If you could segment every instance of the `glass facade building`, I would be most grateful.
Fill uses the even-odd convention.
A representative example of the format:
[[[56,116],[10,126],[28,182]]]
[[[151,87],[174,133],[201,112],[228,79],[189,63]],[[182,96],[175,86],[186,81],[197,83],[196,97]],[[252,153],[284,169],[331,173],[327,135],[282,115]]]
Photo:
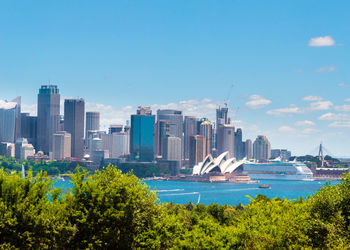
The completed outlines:
[[[154,160],[154,132],[155,116],[151,114],[149,107],[147,112],[143,112],[144,110],[139,109],[146,109],[140,106],[136,115],[131,115],[131,119],[130,142],[130,152],[131,160],[134,160],[144,162],[150,162]]]

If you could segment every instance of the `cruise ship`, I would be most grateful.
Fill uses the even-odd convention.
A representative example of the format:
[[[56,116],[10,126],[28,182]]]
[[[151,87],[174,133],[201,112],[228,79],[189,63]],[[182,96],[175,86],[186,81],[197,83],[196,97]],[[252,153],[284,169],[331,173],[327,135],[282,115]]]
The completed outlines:
[[[279,159],[275,160],[271,160],[267,162],[259,162],[245,161],[243,168],[243,173],[247,174],[251,179],[260,180],[264,179],[275,180],[288,180],[313,181],[313,174],[311,170],[303,163],[299,162],[282,161]]]

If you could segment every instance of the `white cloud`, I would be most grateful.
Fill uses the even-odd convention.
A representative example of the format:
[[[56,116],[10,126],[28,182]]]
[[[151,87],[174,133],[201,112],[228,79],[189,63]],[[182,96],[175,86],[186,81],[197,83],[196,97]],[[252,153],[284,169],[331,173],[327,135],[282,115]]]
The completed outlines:
[[[303,129],[301,132],[304,134],[311,134],[321,132],[319,130],[312,128],[305,128],[307,129]]]
[[[320,101],[316,102],[310,103],[309,107],[307,109],[311,111],[324,110],[329,110],[333,105],[333,103],[329,101]]]
[[[350,116],[346,114],[341,114],[337,113],[339,114],[333,113],[327,113],[322,115],[317,119],[322,120],[335,121],[346,120],[350,120]]]
[[[9,102],[2,100],[0,100],[0,108],[3,109],[12,109],[16,107],[17,103],[15,102]]]
[[[335,45],[335,43],[334,39],[330,36],[322,36],[324,37],[319,37],[311,38],[309,42],[309,46],[316,47],[333,46]]]
[[[331,72],[335,70],[335,66],[325,66],[320,68],[319,68],[314,71],[318,72]]]
[[[319,101],[323,100],[323,98],[319,96],[307,96],[303,97],[303,100],[306,101]]]
[[[265,107],[270,104],[271,104],[271,100],[269,100],[259,95],[252,95],[249,97],[250,101],[246,102],[245,105],[250,108],[253,109],[259,109]]]
[[[328,125],[329,127],[340,128],[350,128],[350,121],[336,121]]]
[[[291,107],[276,109],[270,110],[266,112],[268,115],[281,116],[291,114],[296,114],[303,113],[303,110],[298,107],[294,105],[289,106]]]
[[[350,98],[348,98],[343,101],[347,102],[350,102]]]
[[[289,126],[284,125],[280,127],[277,129],[281,132],[285,132],[289,133],[290,132],[294,132],[295,130],[295,129]]]
[[[343,83],[339,83],[338,86],[341,87],[350,87],[350,84]]]
[[[21,107],[21,112],[24,113],[30,113],[30,115],[35,116],[37,115],[37,104],[33,104],[31,105],[23,104],[22,102]]]
[[[345,112],[350,112],[350,105],[343,105],[341,106],[337,106],[334,108],[336,111]]]
[[[313,126],[316,124],[314,122],[307,120],[303,120],[305,121],[298,121],[294,124],[297,126]]]

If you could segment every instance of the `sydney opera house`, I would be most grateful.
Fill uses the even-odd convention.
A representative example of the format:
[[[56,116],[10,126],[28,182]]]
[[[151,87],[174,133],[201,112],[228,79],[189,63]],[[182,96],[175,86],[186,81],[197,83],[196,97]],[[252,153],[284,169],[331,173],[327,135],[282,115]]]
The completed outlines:
[[[214,173],[223,174],[230,174],[237,170],[242,170],[245,159],[238,161],[237,162],[235,158],[231,158],[229,157],[229,153],[228,151],[223,153],[216,158],[215,159],[210,155],[209,155],[205,158],[203,162],[201,162],[193,167],[193,175],[202,175]]]

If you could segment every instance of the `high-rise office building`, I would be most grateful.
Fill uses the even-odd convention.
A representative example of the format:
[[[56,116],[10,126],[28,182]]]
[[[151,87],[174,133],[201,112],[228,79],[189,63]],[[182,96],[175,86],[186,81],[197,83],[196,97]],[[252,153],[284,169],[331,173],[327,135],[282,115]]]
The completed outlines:
[[[288,161],[291,156],[291,151],[289,151],[286,149],[271,149],[271,158],[274,159],[280,157],[282,161]]]
[[[169,123],[169,128],[168,132],[169,136],[177,137],[181,139],[182,149],[183,149],[184,140],[183,139],[183,116],[182,111],[176,110],[157,110],[157,121],[159,120],[168,121]],[[183,154],[182,157],[183,159]]]
[[[229,124],[220,124],[217,128],[217,155],[219,155],[227,151],[228,151],[230,157],[234,157],[234,138],[235,130],[234,126],[233,126]]]
[[[0,100],[0,142],[4,142],[15,143],[17,138],[17,132],[18,126],[17,128],[18,120],[18,104],[15,102],[8,102]]]
[[[143,107],[139,106],[137,112],[137,114],[131,115],[130,143],[130,155],[132,160],[147,162],[153,161],[154,157],[154,132],[155,116],[153,115],[150,107]]]
[[[205,157],[210,154],[212,153],[212,126],[210,122],[209,121],[205,121],[201,123],[200,128],[200,136],[201,134],[204,138],[204,148],[203,152],[204,156]]]
[[[163,148],[163,143],[165,140],[169,136],[170,123],[169,121],[161,120],[157,120],[156,124],[155,125],[155,133],[154,137],[155,139],[154,143],[155,147],[155,152],[156,156],[162,156],[164,147]]]
[[[262,135],[258,135],[258,136],[256,139],[253,144],[253,155],[254,159],[264,161],[269,160],[271,156],[271,146],[266,136]]]
[[[252,141],[249,139],[248,138],[245,142],[244,147],[245,145],[245,157],[248,159],[252,159],[253,157]]]
[[[63,160],[71,157],[71,134],[65,131],[57,131],[53,136],[53,159],[56,160]]]
[[[59,90],[56,85],[43,85],[39,90],[38,98],[37,115],[37,146],[38,150],[43,151],[45,154],[49,154],[49,152],[52,152],[52,144],[53,134],[57,132],[58,130],[60,119],[60,97]]]
[[[119,158],[124,157],[127,155],[129,155],[130,143],[130,137],[129,133],[124,132],[121,132],[117,133],[113,133],[113,145],[112,158]]]
[[[169,136],[163,140],[163,159],[165,159],[171,161],[178,161],[180,165],[181,160],[182,162],[181,142],[181,138],[170,136]]]
[[[30,114],[28,113],[21,113],[21,134],[23,138],[27,138],[28,142],[31,144],[37,149],[37,145],[36,141],[37,137],[37,117],[35,116],[30,116]]]
[[[190,137],[190,163],[191,167],[192,167],[196,165],[204,160],[204,153],[203,155],[204,147],[204,137],[201,135],[195,135]]]
[[[244,145],[242,139],[242,129],[240,128],[238,128],[235,133],[234,140],[234,154],[235,158],[239,160],[244,158]]]
[[[108,134],[109,133],[110,134],[123,132],[124,130],[124,125],[110,125],[109,130]]]
[[[71,156],[80,159],[84,158],[84,126],[85,108],[85,104],[84,99],[66,99],[64,103],[64,127],[67,132],[71,134]]]
[[[89,138],[88,137],[87,135],[89,130],[95,130],[99,131],[100,129],[100,112],[86,112],[86,120],[85,135],[85,139]]]
[[[224,106],[226,107],[220,107],[217,109],[216,110],[216,127],[218,127],[218,125],[223,124],[221,125],[228,124],[229,124],[228,111],[228,107]]]
[[[24,136],[21,135],[21,96],[19,96],[15,98],[11,101],[17,103],[17,106],[16,111],[17,109],[16,118],[16,122],[17,120],[16,127],[16,138],[20,138]]]
[[[190,157],[190,137],[197,134],[196,124],[197,120],[195,117],[191,116],[185,116],[184,121],[184,159],[189,159]]]

